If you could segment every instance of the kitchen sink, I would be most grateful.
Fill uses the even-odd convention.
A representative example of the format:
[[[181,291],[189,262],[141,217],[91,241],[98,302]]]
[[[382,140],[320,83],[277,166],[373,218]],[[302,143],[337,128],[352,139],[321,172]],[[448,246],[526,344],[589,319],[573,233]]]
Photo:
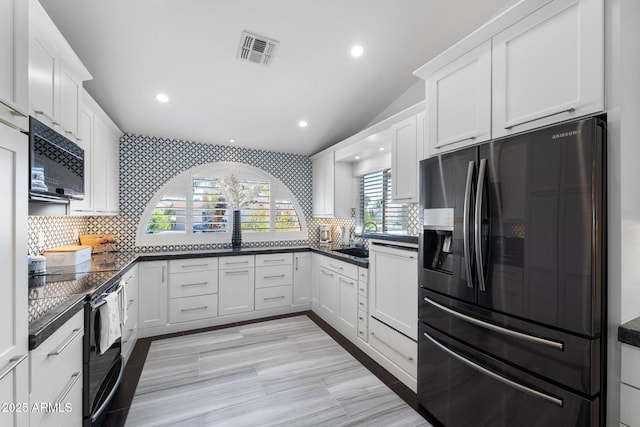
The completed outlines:
[[[346,248],[342,249],[338,249],[334,250],[334,252],[338,252],[344,254],[356,257],[364,258],[368,258],[369,256],[369,250],[364,248]]]

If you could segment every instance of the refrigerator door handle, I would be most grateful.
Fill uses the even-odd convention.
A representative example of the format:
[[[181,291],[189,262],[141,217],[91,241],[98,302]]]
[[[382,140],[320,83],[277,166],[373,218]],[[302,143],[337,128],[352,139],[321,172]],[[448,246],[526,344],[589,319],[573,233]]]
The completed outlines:
[[[464,262],[467,278],[467,286],[472,289],[474,286],[472,278],[470,245],[469,238],[470,237],[469,230],[470,211],[472,192],[473,176],[475,169],[475,161],[469,161],[466,182],[464,201],[463,228],[463,247],[465,263]]]
[[[455,317],[473,324],[498,333],[526,341],[547,346],[562,351],[565,345],[561,342],[550,340],[519,332],[482,321],[473,317],[463,314],[442,305],[424,296],[423,300],[429,304]]]
[[[482,204],[483,200],[482,197],[484,189],[484,184],[486,172],[487,159],[481,159],[479,168],[477,189],[476,194],[475,217],[475,250],[476,266],[478,277],[478,282],[480,291],[486,291],[486,286],[484,278],[484,272],[482,250]]]
[[[558,406],[563,407],[563,400],[554,396],[538,391],[526,386],[511,380],[496,373],[460,355],[448,348],[426,333],[422,334],[440,349],[459,361],[465,364],[475,370],[494,379],[520,391],[536,397],[541,398]]]

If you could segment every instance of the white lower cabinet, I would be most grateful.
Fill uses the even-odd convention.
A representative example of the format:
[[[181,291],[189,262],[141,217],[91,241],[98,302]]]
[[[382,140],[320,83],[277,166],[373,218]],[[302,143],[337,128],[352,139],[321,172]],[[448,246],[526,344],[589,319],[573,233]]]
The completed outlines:
[[[35,426],[81,426],[83,417],[82,401],[83,342],[84,328],[83,311],[80,311],[35,349],[31,351],[30,358],[31,371],[30,417],[30,425]]]
[[[169,305],[169,323],[177,323],[212,318],[218,316],[218,258],[210,258],[188,259],[170,260],[169,265],[169,294],[170,298]]]
[[[0,411],[0,425],[5,426],[29,426],[29,389],[27,380],[29,377],[29,360],[27,356],[11,362],[12,369],[6,372],[0,378],[0,404],[7,405],[7,410]]]
[[[312,257],[310,252],[301,252],[299,253],[294,253],[293,278],[293,305],[308,305],[311,301],[311,261]]]
[[[220,260],[219,281],[219,316],[249,312],[254,310],[255,280],[254,255],[244,256],[230,256]],[[238,265],[243,265],[243,267],[235,268],[228,267]]]
[[[343,329],[346,329],[353,336],[357,336],[358,312],[358,299],[357,280],[345,276],[339,275],[337,277],[338,296],[337,307],[337,317],[339,322]]]
[[[292,285],[286,285],[282,286],[255,289],[255,310],[260,310],[290,306],[292,303]]]
[[[208,295],[202,295],[178,298],[171,300],[169,318],[170,323],[176,323],[216,317],[218,313],[218,294],[210,294]]]
[[[318,291],[319,305],[318,311],[321,317],[349,338],[354,339],[358,336],[358,266],[321,255],[318,264],[319,271],[318,280]]]
[[[137,340],[138,332],[139,298],[138,294],[139,290],[138,281],[138,266],[136,264],[124,274],[123,278],[126,294],[126,302],[127,318],[122,328],[122,354],[125,366],[129,358]]]
[[[383,323],[371,317],[369,325],[369,343],[373,348],[409,374],[413,378],[417,378],[417,344],[416,342],[397,332]]]
[[[640,427],[640,407],[637,402],[640,402],[640,348],[634,347],[623,343],[621,346],[621,372],[620,409],[620,422],[625,425],[631,427]]]
[[[138,263],[140,304],[139,305],[139,320],[138,325],[140,329],[167,325],[168,320],[168,304],[167,300],[168,292],[168,274],[167,261],[146,261]]]
[[[337,274],[323,267],[320,267],[319,286],[319,304],[320,312],[329,318],[333,318],[336,316],[337,306]]]

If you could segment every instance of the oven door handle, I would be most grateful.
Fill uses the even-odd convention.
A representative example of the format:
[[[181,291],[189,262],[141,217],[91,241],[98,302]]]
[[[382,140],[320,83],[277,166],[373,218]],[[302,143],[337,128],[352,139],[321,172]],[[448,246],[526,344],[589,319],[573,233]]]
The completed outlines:
[[[106,398],[101,405],[93,415],[91,415],[91,422],[94,423],[101,415],[106,409],[109,405],[115,394],[122,380],[123,375],[124,371],[124,363],[123,358],[124,357],[120,356],[120,370],[116,381],[113,387]]]

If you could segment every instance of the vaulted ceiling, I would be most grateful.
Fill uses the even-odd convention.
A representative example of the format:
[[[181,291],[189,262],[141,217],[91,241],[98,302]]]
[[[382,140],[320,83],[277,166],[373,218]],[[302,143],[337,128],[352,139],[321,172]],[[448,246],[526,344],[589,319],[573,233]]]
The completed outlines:
[[[418,81],[413,71],[481,25],[509,2],[504,0],[110,0],[39,0],[93,76],[84,86],[124,132],[131,133],[310,155],[362,130],[389,105]],[[239,60],[237,56],[243,30],[278,41],[271,63],[264,65]],[[356,43],[364,48],[363,55],[355,59],[349,52]],[[165,93],[170,101],[162,104],[156,100],[157,93]],[[309,123],[304,129],[297,125],[302,119]]]

